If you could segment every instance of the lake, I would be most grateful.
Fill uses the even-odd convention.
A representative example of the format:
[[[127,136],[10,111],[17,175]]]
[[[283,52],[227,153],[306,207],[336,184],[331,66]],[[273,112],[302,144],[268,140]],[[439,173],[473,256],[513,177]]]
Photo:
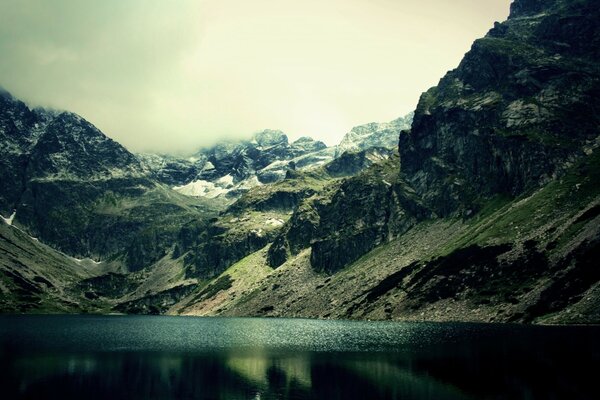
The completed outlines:
[[[485,324],[330,321],[298,319],[209,318],[155,316],[0,316],[0,349],[2,398],[106,398],[281,399],[595,399],[599,389],[600,327],[553,327]]]

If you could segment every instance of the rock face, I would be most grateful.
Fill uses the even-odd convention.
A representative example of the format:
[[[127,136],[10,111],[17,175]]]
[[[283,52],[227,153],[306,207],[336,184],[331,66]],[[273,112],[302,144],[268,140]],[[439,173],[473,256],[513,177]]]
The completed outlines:
[[[48,120],[52,118],[50,114],[32,111],[23,103],[15,99],[7,92],[0,88],[0,148],[2,155],[0,159],[0,212],[4,215],[10,215],[16,207],[18,203],[25,184],[29,154],[48,124]]]
[[[333,273],[341,269],[374,248],[402,234],[419,221],[429,217],[429,212],[398,178],[398,157],[390,155],[385,161],[374,164],[364,172],[343,181],[316,196],[307,198],[295,211],[288,223],[273,243],[268,252],[268,262],[273,267],[277,267],[306,248],[311,247],[311,264],[315,270]],[[343,157],[331,163],[339,162]]]
[[[304,156],[310,153],[318,152],[326,148],[325,144],[307,137],[303,137],[290,144],[287,137],[283,132],[276,130],[265,130],[255,134],[251,140],[234,143],[223,143],[210,148],[201,150],[196,157],[205,159],[210,167],[198,175],[200,179],[212,179],[230,175],[235,183],[257,176],[260,183],[270,183],[285,177],[285,167],[296,158]]]
[[[362,171],[366,170],[371,166],[389,159],[394,156],[394,151],[391,149],[383,147],[371,147],[364,150],[355,152],[345,152],[324,167],[325,171],[332,177],[347,177],[355,175]]]
[[[193,157],[186,159],[168,155],[145,153],[141,153],[136,155],[141,164],[146,170],[151,171],[155,178],[160,182],[170,186],[179,186],[194,181],[200,171],[197,158]]]
[[[394,149],[397,145],[399,136],[401,131],[410,128],[413,118],[413,113],[387,123],[371,123],[355,127],[345,135],[341,142],[336,147],[336,158],[347,152],[356,152],[375,147]]]
[[[582,146],[597,137],[599,121],[597,110],[600,100],[600,77],[598,61],[598,45],[600,38],[600,11],[593,1],[520,1],[514,1],[509,21],[496,25],[485,38],[477,40],[458,67],[446,75],[437,86],[426,92],[419,101],[410,133],[402,135],[399,146],[403,175],[407,181],[437,214],[446,215],[471,209],[483,198],[498,194],[517,195],[528,189],[542,185],[561,173],[566,162],[582,153]]]

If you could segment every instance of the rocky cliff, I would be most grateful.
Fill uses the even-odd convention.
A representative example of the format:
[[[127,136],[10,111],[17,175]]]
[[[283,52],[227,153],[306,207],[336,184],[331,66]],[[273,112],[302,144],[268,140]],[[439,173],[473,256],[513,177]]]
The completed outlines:
[[[596,1],[515,1],[508,21],[497,25],[483,38],[476,41],[457,68],[446,75],[437,86],[426,92],[419,101],[410,132],[401,136],[399,147],[403,175],[407,181],[437,214],[447,215],[457,212],[468,213],[477,208],[481,200],[496,194],[514,196],[547,183],[563,173],[566,165],[583,154],[583,146],[590,143],[598,136],[600,92],[598,50],[600,13]]]

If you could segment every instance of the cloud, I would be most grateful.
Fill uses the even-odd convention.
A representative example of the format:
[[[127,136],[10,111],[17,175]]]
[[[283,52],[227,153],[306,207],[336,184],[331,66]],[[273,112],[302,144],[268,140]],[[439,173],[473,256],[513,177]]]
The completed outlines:
[[[252,0],[206,0],[202,1],[118,0],[91,1],[75,0],[4,0],[0,5],[0,83],[15,95],[34,104],[66,109],[79,113],[113,138],[135,151],[187,152],[221,139],[245,136],[264,128],[282,129],[292,137],[311,135],[334,145],[353,125],[374,121],[391,120],[414,109],[420,93],[436,83],[447,70],[456,66],[474,39],[484,34],[494,21],[505,19],[510,0],[458,0],[450,3],[442,0],[336,0],[330,1]]]

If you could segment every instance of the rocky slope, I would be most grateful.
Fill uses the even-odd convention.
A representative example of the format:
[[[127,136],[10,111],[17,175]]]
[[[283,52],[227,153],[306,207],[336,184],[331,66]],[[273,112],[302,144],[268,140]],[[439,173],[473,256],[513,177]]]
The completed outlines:
[[[199,315],[227,315],[284,316],[330,318],[503,322],[570,323],[599,323],[600,277],[595,264],[600,236],[600,193],[598,187],[600,176],[600,151],[596,147],[592,155],[579,161],[559,180],[515,200],[498,196],[473,218],[429,218],[334,273],[315,268],[311,247],[306,247],[276,269],[269,269],[268,247],[259,251],[236,264],[211,282],[200,296],[196,291],[171,308],[169,313]],[[260,274],[260,279],[249,281],[255,274]]]
[[[96,263],[91,260],[78,260],[67,256],[41,243],[20,230],[13,227],[4,221],[0,221],[0,296],[2,300],[0,304],[0,312],[80,312],[87,309],[98,310],[82,292],[74,293],[69,289],[81,280],[106,272],[105,266]]]

